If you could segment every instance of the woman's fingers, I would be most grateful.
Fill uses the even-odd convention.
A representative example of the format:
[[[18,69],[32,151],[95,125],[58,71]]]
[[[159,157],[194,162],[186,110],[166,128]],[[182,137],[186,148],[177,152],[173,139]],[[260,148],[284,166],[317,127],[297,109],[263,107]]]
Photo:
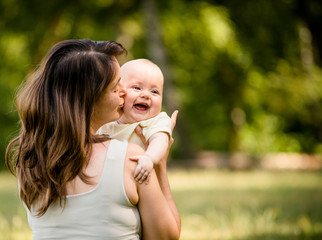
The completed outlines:
[[[173,133],[174,127],[175,127],[178,114],[178,110],[176,110],[172,113],[171,118],[171,130]]]

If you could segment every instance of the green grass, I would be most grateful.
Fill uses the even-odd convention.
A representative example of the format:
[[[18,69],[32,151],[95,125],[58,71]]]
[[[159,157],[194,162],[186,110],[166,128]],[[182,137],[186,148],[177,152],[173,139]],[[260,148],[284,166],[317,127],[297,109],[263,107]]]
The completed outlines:
[[[1,173],[0,176],[0,240],[32,240],[32,235],[28,225],[27,220],[26,214],[23,206],[19,200],[18,195],[17,183],[16,178],[8,173]]]
[[[208,170],[179,171],[169,172],[174,196],[182,218],[182,239],[252,239],[256,240],[269,239],[322,239],[322,172],[271,172],[263,171],[235,172]]]
[[[170,170],[169,176],[173,194],[182,218],[182,232],[181,239],[218,239],[225,240],[232,239],[239,240],[244,239],[263,240],[267,239],[282,240],[290,239],[297,240],[322,239],[322,172],[309,172],[291,171],[285,172],[275,171],[255,171],[237,172],[210,170]],[[8,174],[1,173],[0,178],[0,240],[17,240],[23,239],[30,240],[32,235],[28,227],[24,209],[18,199],[16,180]]]

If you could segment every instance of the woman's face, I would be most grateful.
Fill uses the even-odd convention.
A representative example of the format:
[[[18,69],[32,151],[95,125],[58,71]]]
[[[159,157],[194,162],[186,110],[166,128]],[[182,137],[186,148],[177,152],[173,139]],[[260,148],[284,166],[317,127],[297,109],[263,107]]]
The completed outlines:
[[[125,89],[123,85],[120,81],[121,77],[121,73],[119,64],[115,58],[115,76],[114,78],[106,89],[105,92],[98,103],[95,105],[92,126],[96,132],[102,125],[119,119],[123,112]]]

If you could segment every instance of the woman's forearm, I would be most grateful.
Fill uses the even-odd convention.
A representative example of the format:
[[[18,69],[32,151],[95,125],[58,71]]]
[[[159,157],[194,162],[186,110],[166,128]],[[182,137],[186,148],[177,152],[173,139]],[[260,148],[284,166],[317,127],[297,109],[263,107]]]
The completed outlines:
[[[181,221],[179,212],[175,203],[172,195],[168,177],[166,167],[156,166],[158,167],[155,167],[157,177],[163,194],[168,203],[170,209],[177,223],[179,233],[180,231],[181,233]]]
[[[138,189],[140,197],[139,206],[143,227],[143,236],[149,239],[180,239],[181,223],[180,216],[173,198],[172,195],[167,174],[167,159],[163,158],[155,167],[150,180],[149,184],[140,184]]]
[[[163,240],[168,240],[172,239],[177,240],[180,238],[180,218],[171,194],[170,188],[167,180],[166,171],[162,170],[158,165],[157,169],[151,173],[151,178],[149,184],[138,184],[138,191],[140,199],[138,205],[139,210],[141,217],[143,232],[143,239]],[[156,172],[158,172],[158,177]]]
[[[161,189],[163,194],[176,221],[179,233],[180,231],[181,233],[181,222],[180,215],[173,198],[168,178],[167,171],[167,159],[168,155],[166,155],[164,159],[157,165],[155,166],[155,170],[159,183]]]

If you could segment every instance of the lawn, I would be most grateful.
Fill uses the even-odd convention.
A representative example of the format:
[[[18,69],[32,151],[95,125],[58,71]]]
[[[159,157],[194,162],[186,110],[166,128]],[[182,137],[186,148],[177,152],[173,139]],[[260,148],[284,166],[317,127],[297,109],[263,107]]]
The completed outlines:
[[[282,240],[290,239],[297,240],[322,239],[322,173],[317,171],[313,172],[293,171],[242,171],[194,170],[173,169],[168,172],[174,196],[182,218],[182,232],[181,239],[217,239],[226,240],[230,239],[241,240],[263,240],[267,239]],[[8,174],[2,173],[0,177],[0,240],[30,240],[32,236],[28,226],[24,210],[18,199],[16,180]]]

